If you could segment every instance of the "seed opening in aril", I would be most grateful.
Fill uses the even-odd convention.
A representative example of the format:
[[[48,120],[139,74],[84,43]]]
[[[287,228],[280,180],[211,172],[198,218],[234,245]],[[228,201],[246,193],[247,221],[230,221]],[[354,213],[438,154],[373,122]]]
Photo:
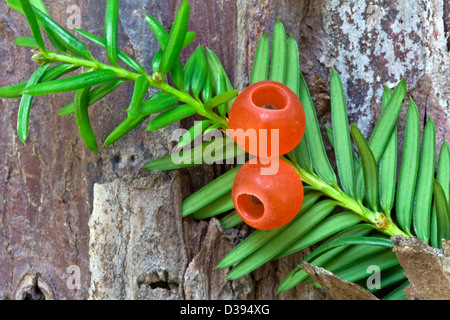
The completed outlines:
[[[267,109],[272,110],[277,110],[284,109],[287,105],[288,102],[285,93],[280,89],[276,87],[272,86],[261,86],[255,90],[252,94],[252,100],[254,104],[258,107]]]
[[[244,215],[253,220],[258,220],[262,218],[264,214],[265,208],[263,202],[257,197],[253,195],[249,194],[242,194],[237,197],[237,206]]]
[[[278,110],[278,109],[270,104],[265,104],[267,105],[261,106],[261,108],[271,110]]]

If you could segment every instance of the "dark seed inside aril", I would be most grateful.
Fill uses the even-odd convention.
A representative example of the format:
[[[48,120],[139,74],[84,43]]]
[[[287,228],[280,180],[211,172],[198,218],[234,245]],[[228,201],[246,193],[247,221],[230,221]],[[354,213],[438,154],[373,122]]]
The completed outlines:
[[[264,109],[274,110],[278,110],[278,109],[270,104],[267,104],[262,106],[260,107]]]
[[[263,205],[263,204],[260,199],[252,195],[252,200],[253,204],[259,205]]]

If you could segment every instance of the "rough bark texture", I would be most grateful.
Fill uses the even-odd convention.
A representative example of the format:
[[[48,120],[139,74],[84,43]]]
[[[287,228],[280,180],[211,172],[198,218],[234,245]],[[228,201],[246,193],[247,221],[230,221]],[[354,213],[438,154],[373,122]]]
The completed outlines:
[[[94,188],[94,208],[89,225],[91,231],[89,247],[91,278],[89,296],[94,299],[102,298],[107,299],[133,299],[144,298],[177,299],[183,298],[179,285],[182,277],[186,263],[186,253],[183,247],[181,219],[177,219],[181,214],[179,204],[181,200],[179,190],[179,174],[155,174],[149,177],[134,179],[130,181],[120,180],[101,185],[96,184]]]
[[[329,295],[330,299],[335,300],[378,300],[378,298],[357,284],[345,281],[337,277],[330,272],[322,268],[314,266],[306,262],[302,264],[302,269],[306,272],[319,284],[320,284]]]
[[[56,112],[73,99],[73,93],[38,97],[34,100],[27,146],[22,144],[15,133],[18,99],[0,99],[1,118],[0,165],[0,299],[34,298],[77,299],[98,298],[185,299],[327,299],[324,292],[306,285],[278,295],[276,291],[279,283],[307,252],[303,252],[266,264],[245,278],[231,282],[224,281],[226,271],[213,269],[222,256],[252,231],[243,226],[224,232],[217,220],[198,221],[180,218],[180,201],[226,170],[225,166],[204,166],[172,173],[148,173],[139,168],[149,160],[170,153],[170,134],[177,124],[167,129],[151,133],[141,126],[112,146],[102,149],[98,155],[90,153],[79,138],[73,117],[59,117]],[[328,82],[331,66],[341,73],[348,105],[350,121],[357,124],[365,134],[370,132],[379,114],[383,83],[392,87],[406,76],[409,96],[413,97],[419,108],[422,119],[433,115],[437,128],[438,146],[450,136],[449,110],[450,78],[448,46],[445,34],[449,25],[449,1],[442,0],[387,1],[383,0],[342,2],[337,0],[302,1],[192,0],[190,30],[197,31],[199,43],[214,50],[223,63],[235,87],[244,88],[248,82],[254,53],[260,36],[267,31],[269,35],[278,16],[287,30],[299,41],[301,68],[310,87],[321,125],[330,123]],[[162,1],[121,1],[120,13],[119,46],[148,68],[158,45],[145,23],[141,13],[151,14],[169,28],[179,1]],[[30,34],[24,18],[0,1],[0,86],[10,85],[26,80],[37,66],[30,61],[30,51],[13,45],[14,37]],[[91,123],[100,142],[123,120],[123,112],[131,99],[132,85],[125,84],[113,94],[96,104],[91,111]],[[70,14],[67,10],[70,5],[78,5],[82,16],[81,28],[102,36],[106,1],[47,0],[46,3],[53,18],[65,27]],[[69,266],[80,267],[81,285],[77,290],[67,283]],[[92,45],[94,56],[105,58],[103,51]],[[399,122],[399,133],[403,132],[405,108]],[[183,59],[194,49],[193,44],[184,54]]]
[[[415,237],[410,238],[394,237],[393,240],[394,246],[394,250],[405,272],[410,284],[404,291],[406,297],[410,300],[450,300],[450,242],[443,241],[443,249],[440,250],[430,247]]]

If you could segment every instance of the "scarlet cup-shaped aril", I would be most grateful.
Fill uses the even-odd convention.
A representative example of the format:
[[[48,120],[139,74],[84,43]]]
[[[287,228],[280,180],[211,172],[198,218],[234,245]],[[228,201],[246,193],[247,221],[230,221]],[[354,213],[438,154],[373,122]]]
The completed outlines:
[[[281,83],[269,80],[255,83],[244,89],[234,101],[230,110],[229,117],[229,127],[237,144],[246,151],[251,154],[263,158],[269,158],[278,157],[287,153],[294,149],[302,139],[305,129],[305,115],[302,104],[294,92],[286,86]]]
[[[269,163],[259,160],[254,164],[250,161],[243,165],[235,177],[232,189],[232,197],[235,208],[238,214],[245,223],[254,228],[264,230],[274,229],[283,226],[294,218],[300,210],[303,200],[304,193],[302,181],[294,169],[286,162],[280,159],[270,159]],[[263,174],[270,166],[278,168],[274,174]],[[274,165],[274,161],[279,162]]]

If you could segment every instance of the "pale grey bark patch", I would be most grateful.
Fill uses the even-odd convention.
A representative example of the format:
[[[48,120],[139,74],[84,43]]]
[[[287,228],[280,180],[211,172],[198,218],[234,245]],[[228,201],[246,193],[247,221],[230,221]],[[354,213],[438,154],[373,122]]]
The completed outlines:
[[[184,249],[180,202],[179,177],[178,173],[156,173],[147,178],[131,180],[119,180],[106,184],[95,184],[94,189],[94,209],[89,221],[90,231],[89,249],[90,259],[91,285],[89,291],[89,298],[94,299],[179,299],[183,298],[182,280],[186,263],[186,253]]]
[[[447,53],[443,20],[443,2],[418,0],[387,3],[383,1],[364,2],[358,1],[343,2],[334,0],[324,2],[323,21],[326,37],[322,38],[323,48],[320,62],[329,67],[335,67],[340,74],[346,92],[350,121],[356,123],[367,136],[380,113],[379,109],[384,83],[392,88],[405,76],[409,88],[414,88],[421,77],[427,75],[431,77],[433,89],[431,93],[437,97],[440,105],[438,108],[448,113],[449,72],[448,67],[449,57]]]

